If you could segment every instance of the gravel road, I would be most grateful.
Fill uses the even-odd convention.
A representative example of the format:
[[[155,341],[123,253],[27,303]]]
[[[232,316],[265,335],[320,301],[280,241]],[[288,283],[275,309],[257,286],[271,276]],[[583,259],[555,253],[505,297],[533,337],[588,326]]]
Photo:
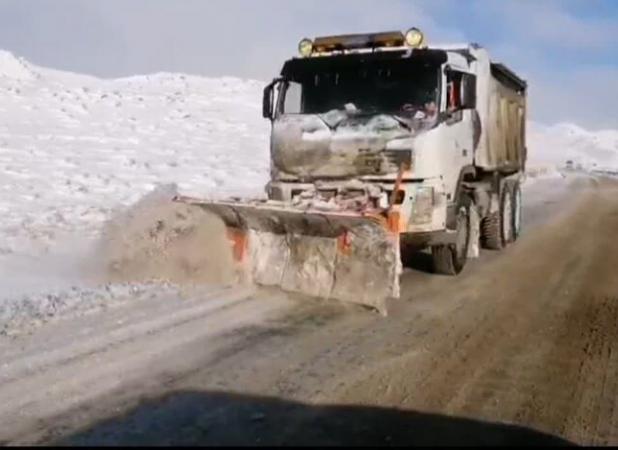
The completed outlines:
[[[611,182],[578,182],[553,188],[537,183],[526,190],[525,231],[520,241],[501,252],[484,251],[458,278],[427,274],[427,257],[419,253],[402,278],[402,299],[393,303],[388,318],[361,308],[289,296],[277,291],[208,288],[179,297],[168,289],[158,295],[114,303],[108,308],[53,320],[23,334],[0,337],[0,442],[7,444],[304,444],[472,444],[537,443],[618,444],[618,201],[618,190]]]

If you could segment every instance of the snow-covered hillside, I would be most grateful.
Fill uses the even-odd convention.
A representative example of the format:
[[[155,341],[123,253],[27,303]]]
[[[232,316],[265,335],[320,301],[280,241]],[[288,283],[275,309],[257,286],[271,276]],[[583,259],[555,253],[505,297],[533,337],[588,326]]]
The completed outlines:
[[[618,170],[618,130],[587,131],[573,124],[563,123],[551,126],[544,126],[537,123],[528,123],[528,137],[530,149],[530,161],[531,165],[549,164],[564,168],[567,161],[571,161],[574,167],[580,166],[586,170],[605,169]]]
[[[268,174],[268,124],[262,119],[260,104],[262,83],[231,78],[213,79],[164,73],[113,80],[104,80],[37,67],[6,52],[0,52],[0,226],[0,254],[24,251],[40,252],[63,236],[76,232],[92,236],[113,208],[132,203],[159,184],[176,183],[183,192],[213,195],[260,194]]]
[[[227,78],[215,79],[167,73],[108,80],[37,67],[7,52],[0,52],[0,243],[0,255],[23,252],[35,254],[48,248],[64,236],[95,236],[101,224],[114,208],[132,203],[159,184],[177,183],[182,192],[200,195],[260,195],[268,176],[268,124],[261,116],[261,82]],[[531,124],[529,134],[530,168],[537,164],[563,165],[569,158],[586,164],[618,167],[618,130],[591,133],[572,125],[544,126]]]

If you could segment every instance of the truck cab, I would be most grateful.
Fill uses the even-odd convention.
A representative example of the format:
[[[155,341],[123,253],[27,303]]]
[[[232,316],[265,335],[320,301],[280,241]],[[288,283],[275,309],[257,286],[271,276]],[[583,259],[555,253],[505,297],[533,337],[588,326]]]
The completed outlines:
[[[503,65],[491,61],[487,51],[476,44],[442,47],[427,46],[421,30],[414,28],[405,33],[395,32],[303,39],[298,47],[301,55],[285,62],[279,76],[264,89],[263,115],[272,121],[271,148],[271,182],[266,186],[269,199],[290,201],[309,192],[327,201],[339,196],[366,195],[377,205],[396,210],[396,231],[402,235],[402,242],[431,247],[439,254],[446,254],[447,263],[437,263],[437,272],[459,272],[471,252],[469,242],[477,227],[482,241],[490,248],[506,246],[518,233],[521,203],[518,181],[525,165],[525,105],[526,83]],[[461,216],[462,207],[466,217],[463,231]]]

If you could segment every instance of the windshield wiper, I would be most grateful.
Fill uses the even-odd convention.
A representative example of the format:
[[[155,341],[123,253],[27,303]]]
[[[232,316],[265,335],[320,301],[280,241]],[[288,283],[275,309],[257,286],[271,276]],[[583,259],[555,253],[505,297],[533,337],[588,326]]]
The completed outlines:
[[[407,120],[394,114],[392,114],[392,116],[398,123],[409,131],[413,131],[411,126]]]

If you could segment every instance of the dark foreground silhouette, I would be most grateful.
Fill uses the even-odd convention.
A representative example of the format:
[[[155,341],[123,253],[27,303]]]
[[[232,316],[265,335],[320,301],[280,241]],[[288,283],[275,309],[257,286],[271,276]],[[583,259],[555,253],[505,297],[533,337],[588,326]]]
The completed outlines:
[[[573,445],[560,438],[522,427],[401,410],[359,406],[316,406],[270,398],[218,392],[179,392],[160,398],[148,400],[126,415],[105,421],[54,443],[61,445],[370,445],[375,446],[404,445]]]

